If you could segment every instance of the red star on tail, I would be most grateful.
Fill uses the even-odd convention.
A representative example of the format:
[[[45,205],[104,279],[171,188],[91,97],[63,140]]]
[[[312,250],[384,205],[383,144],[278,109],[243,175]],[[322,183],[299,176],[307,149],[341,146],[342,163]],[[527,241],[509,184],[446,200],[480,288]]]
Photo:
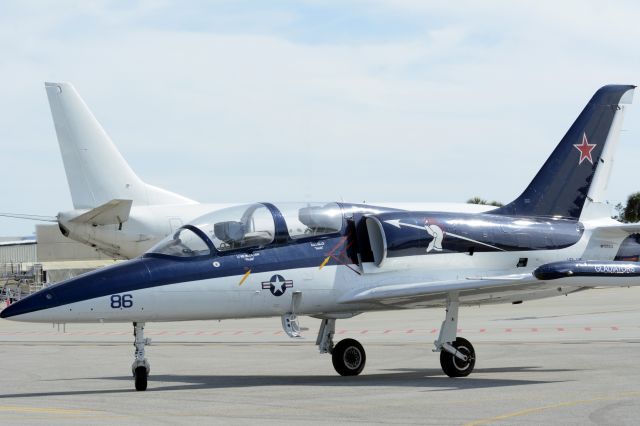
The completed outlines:
[[[574,144],[573,146],[580,151],[579,166],[586,158],[592,165],[593,163],[591,153],[597,144],[589,144],[585,133],[583,133],[582,144]]]

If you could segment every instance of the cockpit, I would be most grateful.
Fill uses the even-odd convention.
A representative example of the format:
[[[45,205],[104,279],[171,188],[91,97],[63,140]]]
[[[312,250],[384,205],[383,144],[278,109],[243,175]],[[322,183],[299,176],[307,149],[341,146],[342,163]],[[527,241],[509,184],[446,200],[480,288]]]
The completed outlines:
[[[276,205],[265,203],[255,203],[218,210],[200,217],[179,229],[147,252],[148,255],[161,255],[184,258],[217,254],[245,249],[266,247],[276,241],[281,242],[326,236],[341,232],[343,225],[343,211],[337,203],[284,203]]]

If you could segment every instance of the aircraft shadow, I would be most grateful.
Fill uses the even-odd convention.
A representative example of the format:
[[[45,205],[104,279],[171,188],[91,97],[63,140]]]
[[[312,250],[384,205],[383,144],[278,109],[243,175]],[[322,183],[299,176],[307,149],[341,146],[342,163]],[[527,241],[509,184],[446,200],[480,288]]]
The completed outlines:
[[[276,386],[360,387],[393,386],[424,388],[428,391],[439,391],[463,389],[475,389],[531,385],[562,382],[564,380],[546,380],[495,378],[471,377],[454,379],[444,376],[440,369],[400,369],[392,370],[388,373],[368,374],[352,377],[306,375],[255,375],[251,376],[237,375],[150,375],[148,392],[178,391]],[[55,396],[112,394],[134,392],[132,378],[128,376],[118,376],[114,377],[91,377],[68,379],[73,381],[84,380],[112,380],[130,382],[125,388],[93,390],[87,390],[0,394],[0,398],[21,398]],[[503,368],[476,369],[474,374],[489,373],[506,373],[521,372],[532,373],[572,371],[570,370],[547,370],[534,367],[510,367]]]

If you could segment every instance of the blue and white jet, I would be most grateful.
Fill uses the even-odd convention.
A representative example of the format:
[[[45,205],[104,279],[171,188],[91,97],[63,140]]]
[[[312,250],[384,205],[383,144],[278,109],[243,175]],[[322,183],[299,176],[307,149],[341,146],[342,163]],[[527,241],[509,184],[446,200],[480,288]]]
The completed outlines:
[[[468,376],[474,369],[477,354],[469,341],[457,335],[458,306],[513,303],[568,294],[597,286],[640,286],[640,265],[629,260],[640,255],[640,245],[633,234],[640,233],[640,224],[623,224],[610,218],[610,208],[603,199],[626,104],[630,103],[635,85],[608,85],[597,91],[527,188],[514,202],[484,213],[412,211],[351,203],[258,203],[216,210],[182,227],[140,257],[56,284],[7,307],[0,316],[16,321],[64,323],[131,322],[134,327],[135,358],[132,367],[136,390],[146,390],[150,367],[145,355],[145,322],[267,317],[280,317],[288,336],[299,337],[298,314],[322,319],[316,342],[321,353],[330,353],[336,371],[343,376],[359,375],[365,366],[366,352],[358,341],[349,338],[334,344],[335,321],[371,311],[444,307],[445,317],[435,344],[444,373],[452,377]]]

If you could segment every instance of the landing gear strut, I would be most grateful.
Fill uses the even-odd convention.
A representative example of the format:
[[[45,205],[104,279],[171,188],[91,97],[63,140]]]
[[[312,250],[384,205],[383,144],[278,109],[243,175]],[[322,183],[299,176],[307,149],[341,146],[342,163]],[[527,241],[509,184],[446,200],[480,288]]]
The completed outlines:
[[[453,293],[448,296],[446,310],[446,317],[441,326],[439,337],[434,343],[434,352],[440,352],[440,361],[443,372],[450,377],[464,377],[469,375],[474,369],[476,358],[474,349],[470,342],[465,339],[460,337],[456,337],[457,332],[458,306],[459,306],[457,293]]]
[[[323,319],[321,324],[316,342],[319,348],[320,353],[330,353],[332,356],[332,362],[336,372],[343,376],[352,376],[359,375],[364,368],[366,361],[366,354],[362,345],[357,341],[353,339],[344,339],[334,346],[333,339],[335,332],[335,319]]]
[[[135,357],[132,366],[132,371],[135,383],[135,387],[137,391],[145,391],[147,388],[147,380],[150,370],[150,366],[145,356],[145,346],[150,344],[152,340],[144,338],[144,328],[145,324],[135,322],[133,323],[134,329],[134,337]]]

